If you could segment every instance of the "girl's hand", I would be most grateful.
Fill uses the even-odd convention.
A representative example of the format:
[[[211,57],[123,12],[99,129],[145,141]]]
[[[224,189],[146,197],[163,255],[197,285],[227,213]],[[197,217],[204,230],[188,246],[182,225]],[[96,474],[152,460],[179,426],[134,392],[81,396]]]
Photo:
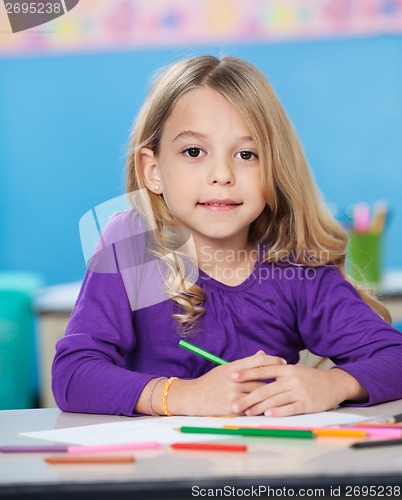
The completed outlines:
[[[174,414],[179,415],[218,416],[227,416],[233,413],[232,407],[235,401],[241,400],[244,396],[249,395],[258,389],[267,386],[264,382],[254,379],[247,380],[241,382],[233,378],[233,374],[241,371],[246,374],[248,370],[254,370],[263,363],[267,367],[279,366],[286,362],[281,358],[267,355],[260,351],[254,355],[227,364],[218,366],[196,379],[190,380],[176,380],[171,386],[167,400],[169,411]]]
[[[363,400],[368,398],[367,392],[355,378],[346,372],[340,369],[321,370],[298,365],[277,365],[273,366],[262,366],[232,373],[232,379],[240,384],[244,384],[251,381],[273,379],[273,382],[257,387],[251,392],[240,397],[235,401],[231,411],[237,414],[255,415],[264,414],[268,416],[278,417],[331,410],[341,403],[346,400]]]

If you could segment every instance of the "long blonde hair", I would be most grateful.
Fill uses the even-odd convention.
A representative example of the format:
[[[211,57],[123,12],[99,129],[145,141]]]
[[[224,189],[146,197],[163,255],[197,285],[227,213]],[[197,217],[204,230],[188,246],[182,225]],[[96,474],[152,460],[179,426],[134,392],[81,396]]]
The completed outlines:
[[[175,104],[185,93],[204,86],[215,89],[228,99],[244,120],[256,145],[260,160],[263,191],[265,195],[266,205],[259,217],[251,224],[249,239],[259,244],[269,241],[269,250],[263,260],[271,262],[291,261],[298,264],[315,267],[329,264],[338,267],[345,279],[352,282],[363,300],[377,313],[387,321],[392,322],[388,310],[368,290],[355,284],[347,274],[345,267],[347,234],[329,212],[313,179],[300,143],[292,125],[272,88],[264,75],[248,62],[234,57],[215,57],[206,55],[186,59],[168,66],[157,78],[136,120],[131,136],[126,173],[126,189],[129,193],[146,187],[138,164],[139,152],[144,147],[149,148],[158,156],[163,127]],[[174,315],[183,331],[189,331],[203,312],[204,291],[197,284],[187,287],[183,281],[183,268],[179,264],[179,270],[176,263],[169,262],[172,274],[168,289],[169,296],[181,307],[181,311]],[[158,229],[163,232],[168,226],[181,226],[169,212],[162,196],[148,192]],[[161,248],[154,250],[163,260],[166,252]]]

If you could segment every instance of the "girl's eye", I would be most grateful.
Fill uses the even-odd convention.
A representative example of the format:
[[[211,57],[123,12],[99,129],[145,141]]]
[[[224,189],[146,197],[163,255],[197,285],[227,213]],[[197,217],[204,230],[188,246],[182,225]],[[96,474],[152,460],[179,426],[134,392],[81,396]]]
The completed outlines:
[[[205,155],[205,153],[201,148],[195,147],[191,147],[186,149],[182,152],[187,156],[188,156],[192,158],[197,158]]]
[[[251,160],[258,159],[258,155],[252,151],[244,150],[236,154],[235,156],[238,157],[243,160]]]

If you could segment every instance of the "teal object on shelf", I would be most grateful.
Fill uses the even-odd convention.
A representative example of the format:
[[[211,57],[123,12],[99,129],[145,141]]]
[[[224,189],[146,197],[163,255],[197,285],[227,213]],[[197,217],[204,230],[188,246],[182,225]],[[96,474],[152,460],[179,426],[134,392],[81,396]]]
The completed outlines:
[[[42,278],[38,275],[29,273],[7,272],[0,272],[0,409],[12,409],[31,408],[35,405],[36,389],[35,382],[37,378],[36,355],[34,329],[34,314],[32,304],[35,293],[42,284]]]

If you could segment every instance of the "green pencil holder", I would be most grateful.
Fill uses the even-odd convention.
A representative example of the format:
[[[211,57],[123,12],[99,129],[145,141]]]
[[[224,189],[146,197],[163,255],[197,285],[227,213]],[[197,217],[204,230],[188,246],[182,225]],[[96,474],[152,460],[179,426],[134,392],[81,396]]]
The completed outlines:
[[[383,234],[349,232],[347,267],[349,273],[358,284],[376,287],[380,284],[382,277],[382,260]]]

